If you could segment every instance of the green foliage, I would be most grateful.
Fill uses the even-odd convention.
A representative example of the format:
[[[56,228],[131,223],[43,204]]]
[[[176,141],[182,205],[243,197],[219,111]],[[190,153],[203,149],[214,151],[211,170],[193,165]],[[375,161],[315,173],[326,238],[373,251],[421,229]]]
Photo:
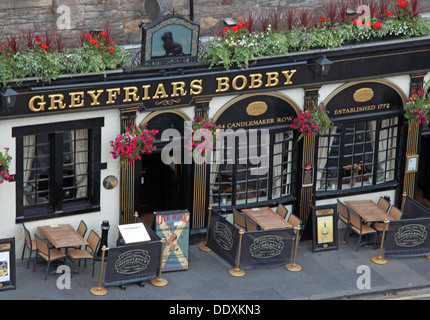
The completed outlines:
[[[278,55],[285,55],[292,52],[323,48],[332,49],[347,44],[353,44],[365,41],[381,40],[394,37],[403,38],[417,37],[426,35],[430,30],[429,22],[417,14],[412,14],[407,2],[402,2],[403,6],[397,7],[396,15],[385,9],[382,13],[374,13],[364,19],[335,19],[341,22],[332,22],[333,20],[320,16],[320,24],[305,27],[297,23],[286,30],[271,30],[270,24],[264,32],[249,32],[246,22],[230,29],[226,27],[219,37],[210,39],[204,59],[211,67],[222,62],[227,71],[235,64],[241,68],[248,68],[250,61],[260,57]]]

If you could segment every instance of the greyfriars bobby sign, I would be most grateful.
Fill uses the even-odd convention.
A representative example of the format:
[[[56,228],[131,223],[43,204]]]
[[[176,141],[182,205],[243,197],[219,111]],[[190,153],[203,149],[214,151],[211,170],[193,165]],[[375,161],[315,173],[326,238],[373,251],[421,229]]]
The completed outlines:
[[[142,38],[141,65],[146,67],[151,66],[173,65],[193,62],[197,59],[199,36],[199,25],[192,22],[178,15],[166,15],[146,25],[141,25],[142,31]]]

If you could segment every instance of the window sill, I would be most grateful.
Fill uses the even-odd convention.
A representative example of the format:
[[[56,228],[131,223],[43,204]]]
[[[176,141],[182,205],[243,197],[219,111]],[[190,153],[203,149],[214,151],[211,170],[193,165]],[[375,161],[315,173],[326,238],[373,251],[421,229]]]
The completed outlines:
[[[333,198],[343,196],[355,195],[360,194],[388,190],[396,189],[399,183],[395,181],[391,181],[393,182],[388,182],[383,184],[373,185],[369,186],[357,187],[341,190],[316,191],[316,200],[320,200],[329,198]]]

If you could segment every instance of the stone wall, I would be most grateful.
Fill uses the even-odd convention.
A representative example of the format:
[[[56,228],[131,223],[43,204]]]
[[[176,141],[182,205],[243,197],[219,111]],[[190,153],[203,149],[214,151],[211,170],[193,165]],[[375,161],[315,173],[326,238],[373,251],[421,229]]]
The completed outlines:
[[[90,30],[105,28],[108,23],[113,31],[113,37],[118,44],[140,44],[141,38],[141,32],[137,24],[142,21],[148,23],[161,12],[165,14],[176,13],[190,19],[190,3],[193,3],[193,9],[194,21],[200,24],[201,29],[200,36],[215,36],[224,27],[223,18],[233,17],[239,22],[245,20],[247,12],[260,12],[266,15],[274,8],[284,8],[288,6],[319,10],[320,5],[322,0],[252,0],[120,0],[0,0],[0,28],[1,32],[0,45],[4,43],[7,35],[20,33],[27,30],[43,31],[49,29],[59,28],[64,35],[68,37],[70,45],[77,40],[77,33],[84,28]]]

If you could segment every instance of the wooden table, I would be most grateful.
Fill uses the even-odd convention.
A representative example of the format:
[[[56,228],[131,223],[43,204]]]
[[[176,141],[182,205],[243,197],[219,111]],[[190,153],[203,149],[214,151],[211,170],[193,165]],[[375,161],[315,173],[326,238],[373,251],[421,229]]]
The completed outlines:
[[[259,225],[262,229],[266,230],[271,229],[292,228],[293,226],[284,219],[283,219],[278,215],[269,207],[261,207],[257,208],[243,209],[241,211],[252,220]]]
[[[377,204],[371,200],[356,200],[352,201],[345,201],[345,204],[361,217],[364,221],[369,222],[384,222],[385,218],[389,221],[391,217],[381,208],[377,206]]]
[[[69,224],[61,224],[57,225],[53,225],[39,226],[38,229],[54,247],[58,249],[63,248],[77,247],[81,246],[88,245],[88,242]]]

